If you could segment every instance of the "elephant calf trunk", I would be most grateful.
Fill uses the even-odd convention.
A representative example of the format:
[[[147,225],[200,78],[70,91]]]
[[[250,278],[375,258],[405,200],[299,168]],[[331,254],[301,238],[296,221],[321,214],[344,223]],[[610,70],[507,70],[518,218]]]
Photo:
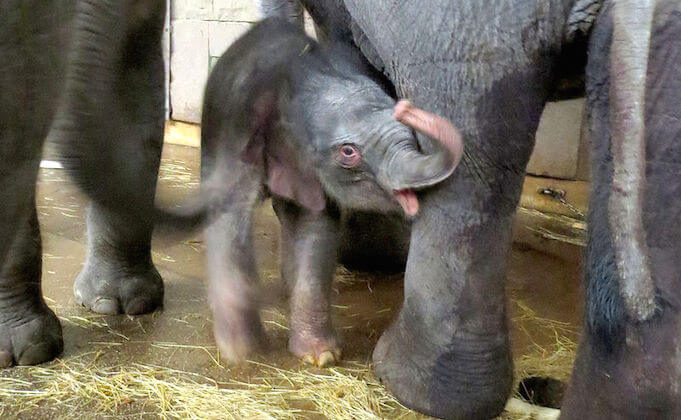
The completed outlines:
[[[399,102],[395,107],[393,116],[398,121],[436,140],[436,150],[431,153],[424,153],[415,147],[416,143],[411,139],[403,144],[395,144],[390,158],[387,162],[384,173],[395,191],[406,191],[430,186],[440,182],[450,176],[460,161],[463,153],[463,146],[460,134],[448,120],[415,107],[408,101],[404,100]]]
[[[394,117],[399,121],[406,124],[436,140],[443,146],[445,150],[441,151],[449,160],[449,166],[445,169],[451,174],[458,164],[463,154],[463,144],[459,133],[449,120],[427,112],[415,107],[407,100],[402,100],[397,103],[394,110]]]
[[[427,154],[419,150],[413,136],[405,132],[407,136],[401,141],[393,142],[390,146],[391,150],[381,169],[381,177],[384,184],[392,188],[394,197],[402,207],[407,215],[412,216],[418,212],[419,206],[418,201],[413,189],[421,188],[433,185],[442,181],[451,175],[458,164],[463,154],[463,146],[460,134],[448,120],[415,107],[408,101],[404,100],[397,103],[394,109],[393,117],[398,121],[436,140],[436,151]]]

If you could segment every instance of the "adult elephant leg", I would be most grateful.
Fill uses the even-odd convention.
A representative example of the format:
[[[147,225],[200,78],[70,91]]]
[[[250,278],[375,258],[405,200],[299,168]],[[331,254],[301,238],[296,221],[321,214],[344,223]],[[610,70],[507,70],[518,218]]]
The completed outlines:
[[[373,355],[375,372],[384,384],[406,405],[422,412],[445,418],[490,418],[502,410],[511,387],[512,368],[506,319],[505,284],[506,258],[510,242],[510,223],[523,179],[522,174],[496,169],[485,182],[461,171],[442,186],[421,195],[421,215],[414,221],[405,276],[404,304],[397,319],[380,338]]]
[[[1,219],[0,224],[14,224],[15,234],[4,238],[9,245],[7,253],[0,266],[0,367],[6,367],[14,364],[25,365],[35,364],[50,360],[62,352],[63,346],[61,327],[57,318],[44,302],[40,285],[41,273],[41,245],[39,227],[34,201],[34,185],[37,163],[30,166],[32,170],[28,173],[17,170],[9,180],[16,180],[19,185],[23,184],[21,193],[13,198],[15,203],[25,196],[31,202],[12,219]]]
[[[290,325],[289,350],[304,361],[322,367],[332,364],[340,359],[340,347],[331,320],[331,287],[336,264],[338,242],[339,238],[338,229],[339,221],[326,211],[318,212],[309,211],[280,199],[274,198],[274,207],[282,227],[282,272],[291,290],[290,299],[291,314]]]
[[[511,389],[512,373],[504,286],[511,235],[511,221],[520,195],[525,169],[533,144],[533,138],[551,81],[555,56],[549,51],[559,52],[564,22],[569,12],[566,3],[508,1],[502,9],[491,3],[443,0],[431,2],[430,10],[417,11],[407,2],[364,2],[346,0],[349,11],[362,33],[360,48],[378,56],[387,74],[394,83],[399,96],[410,100],[416,107],[447,117],[462,133],[465,155],[454,174],[444,182],[419,194],[420,210],[413,224],[405,277],[403,306],[395,322],[384,333],[377,344],[373,355],[375,373],[399,400],[409,407],[437,417],[466,419],[492,418],[502,411]]]
[[[95,312],[107,314],[140,314],[152,312],[163,304],[163,281],[152,261],[151,252],[151,238],[153,226],[151,218],[138,215],[153,215],[155,194],[163,137],[163,109],[161,105],[164,96],[162,83],[149,83],[147,79],[155,80],[163,74],[162,56],[152,53],[146,57],[141,73],[146,75],[124,87],[123,96],[141,97],[137,114],[124,124],[134,129],[136,119],[147,119],[143,133],[134,133],[138,142],[135,146],[141,152],[129,157],[135,166],[136,186],[135,201],[126,206],[110,207],[93,202],[89,207],[87,222],[87,254],[85,266],[73,284],[76,301]]]
[[[599,53],[591,54],[587,72],[587,103],[590,114],[590,132],[592,148],[592,182],[594,186],[590,202],[589,237],[585,270],[586,309],[585,323],[570,387],[562,405],[562,417],[568,419],[649,418],[681,418],[681,317],[678,310],[681,300],[679,265],[681,258],[681,226],[677,222],[681,214],[679,174],[681,170],[681,109],[678,105],[681,89],[681,6],[676,1],[657,0],[645,84],[645,149],[644,156],[645,182],[640,194],[644,197],[642,208],[644,235],[651,277],[655,288],[655,313],[651,319],[641,320],[628,307],[618,268],[614,229],[622,229],[622,225],[613,225],[609,216],[615,174],[612,155],[615,138],[610,112],[612,108],[610,76],[617,74],[610,71],[610,48],[613,36],[613,6],[604,8],[593,33],[590,48]]]
[[[164,18],[165,2],[149,0],[145,1],[110,2],[105,6],[104,2],[80,2],[74,37],[74,56],[69,68],[66,101],[59,114],[52,133],[69,167],[73,165],[78,183],[94,200],[88,215],[88,247],[86,264],[74,283],[76,301],[95,312],[109,314],[139,314],[151,312],[163,304],[163,285],[161,277],[152,262],[151,253],[152,216],[154,212],[154,197],[163,139],[164,117],[163,64],[160,46],[160,36]]]
[[[53,1],[10,1],[0,2],[0,47],[3,59],[0,65],[0,183],[0,301],[0,366],[36,364],[50,360],[62,352],[63,345],[61,327],[57,318],[44,302],[41,289],[41,239],[35,205],[35,188],[42,144],[49,127],[62,76],[61,54],[45,53],[62,49],[61,31],[55,25],[69,23],[71,5]]]

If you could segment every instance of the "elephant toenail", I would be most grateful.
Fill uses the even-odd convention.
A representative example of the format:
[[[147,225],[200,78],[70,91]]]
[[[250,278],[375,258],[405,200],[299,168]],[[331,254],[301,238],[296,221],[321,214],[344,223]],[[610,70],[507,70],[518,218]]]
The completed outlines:
[[[141,298],[136,298],[129,302],[125,307],[125,313],[131,315],[135,315],[147,313],[152,311],[153,307],[148,300]]]
[[[331,351],[324,351],[319,355],[317,366],[322,367],[326,367],[334,364],[335,362],[335,358]]]
[[[97,298],[90,309],[94,312],[102,314],[111,315],[120,314],[120,308],[117,300],[112,299],[108,298]]]
[[[85,307],[85,301],[80,291],[74,288],[74,297],[76,302],[80,305]]]
[[[12,364],[13,359],[11,353],[7,351],[1,350],[0,353],[0,368],[3,368],[10,367]]]
[[[45,342],[40,343],[31,345],[24,350],[18,358],[17,363],[19,365],[33,365],[52,359],[54,355],[54,351],[53,346]]]

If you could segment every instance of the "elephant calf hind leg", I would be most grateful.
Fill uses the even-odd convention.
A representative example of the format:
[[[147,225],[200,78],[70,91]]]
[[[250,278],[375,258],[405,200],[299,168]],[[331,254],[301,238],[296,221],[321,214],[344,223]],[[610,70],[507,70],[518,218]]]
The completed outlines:
[[[95,312],[105,314],[118,314],[123,313],[133,315],[152,312],[163,304],[163,282],[151,259],[151,226],[125,218],[93,205],[88,213],[88,248],[85,266],[74,283],[74,292],[76,300],[85,307]]]
[[[290,326],[289,350],[305,362],[322,367],[330,365],[340,360],[341,352],[337,337],[331,323],[330,309],[330,291],[335,269],[338,240],[338,221],[325,212],[312,212],[278,199],[274,199],[274,207],[282,228],[282,268],[283,276],[289,285],[291,291],[290,302],[291,313]]]
[[[259,289],[253,242],[252,222],[254,206],[260,201],[261,191],[260,181],[256,175],[243,168],[235,168],[229,165],[231,178],[226,177],[222,182],[227,183],[231,179],[236,179],[233,190],[227,194],[232,199],[223,204],[226,208],[215,208],[211,217],[211,221],[204,231],[207,249],[207,264],[209,272],[209,299],[214,317],[214,333],[221,357],[230,363],[239,363],[266,347],[265,334],[259,312],[262,297]]]
[[[61,327],[56,316],[46,305],[42,298],[40,285],[41,269],[41,245],[38,221],[35,209],[31,208],[22,218],[0,272],[0,367],[7,367],[14,364],[23,365],[31,365],[48,361],[61,353],[63,346]]]

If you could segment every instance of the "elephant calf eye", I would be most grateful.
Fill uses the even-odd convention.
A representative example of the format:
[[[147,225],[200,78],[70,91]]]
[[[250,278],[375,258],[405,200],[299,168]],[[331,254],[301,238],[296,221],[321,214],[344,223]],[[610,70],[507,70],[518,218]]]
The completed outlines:
[[[361,155],[358,149],[354,145],[348,144],[344,144],[339,147],[336,161],[337,160],[342,167],[346,168],[350,168],[355,166],[359,163],[361,159]]]

